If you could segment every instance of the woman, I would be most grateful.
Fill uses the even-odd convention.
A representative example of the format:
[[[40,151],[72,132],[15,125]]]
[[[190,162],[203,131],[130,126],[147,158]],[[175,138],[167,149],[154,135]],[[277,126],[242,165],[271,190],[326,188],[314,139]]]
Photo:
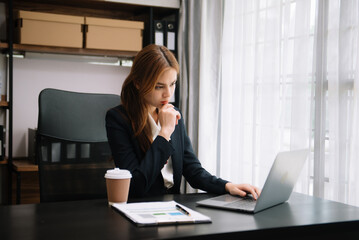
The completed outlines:
[[[202,167],[193,150],[185,129],[184,123],[179,110],[169,103],[174,92],[179,70],[179,66],[173,54],[164,46],[150,45],[141,50],[136,57],[129,75],[122,86],[121,99],[121,105],[109,110],[106,117],[106,125],[108,140],[116,166],[123,169],[128,169],[132,174],[129,197],[137,197],[159,195],[167,193],[179,193],[182,175],[189,182],[191,186],[211,193],[222,194],[228,192],[234,195],[244,196],[249,192],[256,198],[261,193],[259,189],[248,184],[234,184],[211,175]]]

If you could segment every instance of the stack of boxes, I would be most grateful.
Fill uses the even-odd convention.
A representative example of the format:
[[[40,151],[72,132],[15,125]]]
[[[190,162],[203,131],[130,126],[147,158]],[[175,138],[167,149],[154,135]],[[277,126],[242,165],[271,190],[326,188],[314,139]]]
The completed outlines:
[[[144,23],[137,21],[131,21],[75,16],[25,11],[18,11],[16,18],[15,38],[17,43],[24,44],[48,46],[81,48],[92,49],[100,49],[126,51],[138,51],[142,49],[142,42]]]

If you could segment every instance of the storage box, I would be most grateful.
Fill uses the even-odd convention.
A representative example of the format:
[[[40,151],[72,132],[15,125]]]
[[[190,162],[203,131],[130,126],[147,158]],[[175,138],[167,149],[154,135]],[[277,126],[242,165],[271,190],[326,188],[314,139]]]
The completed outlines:
[[[88,17],[85,17],[85,24],[87,25],[87,29],[85,43],[85,48],[94,49],[120,50],[125,51],[138,51],[142,49],[142,38],[144,26],[144,22],[135,21],[131,21],[108,19]]]
[[[45,13],[25,11],[18,11],[16,22],[17,23],[16,30],[16,41],[21,44],[44,45],[49,46],[70,47],[83,48],[83,39],[82,26],[84,23],[84,17],[65,15]]]

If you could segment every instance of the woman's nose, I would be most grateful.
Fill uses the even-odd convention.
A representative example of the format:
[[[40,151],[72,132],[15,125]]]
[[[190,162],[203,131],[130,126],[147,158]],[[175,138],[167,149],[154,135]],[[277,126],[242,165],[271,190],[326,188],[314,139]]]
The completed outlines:
[[[171,91],[169,87],[167,87],[169,86],[165,87],[165,90],[163,94],[164,97],[169,97],[171,95]]]

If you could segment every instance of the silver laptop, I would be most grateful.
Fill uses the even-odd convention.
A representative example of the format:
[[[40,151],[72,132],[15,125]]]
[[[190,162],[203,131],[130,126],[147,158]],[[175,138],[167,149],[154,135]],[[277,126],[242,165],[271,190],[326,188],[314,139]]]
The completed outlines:
[[[288,200],[291,194],[300,173],[308,156],[309,150],[300,150],[278,153],[263,187],[260,197],[256,200],[249,194],[245,197],[233,196],[229,194],[222,195],[197,202],[198,205],[203,206],[211,207],[255,213],[282,203]]]

